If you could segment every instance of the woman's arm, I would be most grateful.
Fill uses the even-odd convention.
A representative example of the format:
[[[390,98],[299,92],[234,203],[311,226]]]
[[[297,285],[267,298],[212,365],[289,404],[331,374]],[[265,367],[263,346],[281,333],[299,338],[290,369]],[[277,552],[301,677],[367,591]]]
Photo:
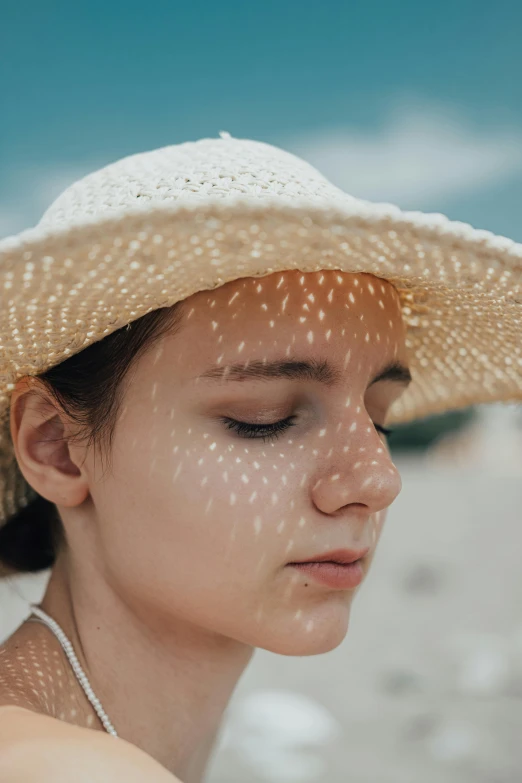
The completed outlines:
[[[77,783],[113,783],[120,780],[126,783],[182,783],[149,755],[132,744],[104,733],[79,727],[15,706],[2,706],[0,710],[0,780],[4,783],[67,783],[73,780]]]

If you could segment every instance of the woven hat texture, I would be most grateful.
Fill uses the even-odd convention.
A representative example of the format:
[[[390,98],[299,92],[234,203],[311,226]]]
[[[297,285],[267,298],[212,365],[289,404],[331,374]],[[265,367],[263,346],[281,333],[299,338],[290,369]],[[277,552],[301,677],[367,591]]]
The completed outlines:
[[[36,227],[0,241],[0,525],[37,495],[22,476],[14,455],[9,425],[10,395],[19,377],[39,374],[150,311],[241,277],[259,277],[283,270],[367,272],[391,282],[400,294],[413,382],[391,409],[388,422],[394,424],[477,403],[522,400],[522,245],[436,213],[405,211],[394,205],[360,200],[337,188],[308,163],[286,151],[260,141],[237,139],[222,131],[219,139],[206,138],[128,156],[84,177],[66,189],[47,210]]]

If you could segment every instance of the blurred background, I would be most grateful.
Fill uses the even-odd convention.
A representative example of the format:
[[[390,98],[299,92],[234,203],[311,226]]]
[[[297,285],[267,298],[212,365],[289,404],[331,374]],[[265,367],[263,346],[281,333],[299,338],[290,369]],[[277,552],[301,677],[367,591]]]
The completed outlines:
[[[0,237],[33,226],[53,199],[75,179],[120,157],[165,145],[219,135],[219,131],[276,144],[305,158],[340,188],[361,198],[395,203],[404,209],[437,212],[522,242],[522,46],[522,5],[515,1],[441,0],[437,3],[370,1],[175,2],[3,0],[0,9],[2,104],[0,128]],[[392,506],[373,568],[355,603],[348,637],[334,652],[309,658],[286,658],[259,650],[237,688],[225,718],[223,734],[208,772],[208,783],[307,781],[311,783],[509,783],[522,780],[522,572],[519,553],[522,543],[522,406],[489,404],[397,427],[389,442],[403,478],[403,491]],[[26,617],[28,601],[40,601],[49,572],[0,583],[0,643]]]

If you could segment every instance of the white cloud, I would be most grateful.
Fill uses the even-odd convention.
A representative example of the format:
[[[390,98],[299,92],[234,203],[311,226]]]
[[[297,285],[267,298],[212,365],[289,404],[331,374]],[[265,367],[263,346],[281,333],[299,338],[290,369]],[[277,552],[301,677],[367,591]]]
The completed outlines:
[[[308,161],[336,185],[352,195],[369,200],[395,203],[406,209],[432,209],[435,201],[450,197],[469,194],[499,183],[522,171],[522,129],[498,126],[481,129],[471,126],[463,114],[442,105],[424,104],[409,99],[396,102],[383,126],[370,132],[352,128],[326,128],[322,131],[290,137],[283,146]]]

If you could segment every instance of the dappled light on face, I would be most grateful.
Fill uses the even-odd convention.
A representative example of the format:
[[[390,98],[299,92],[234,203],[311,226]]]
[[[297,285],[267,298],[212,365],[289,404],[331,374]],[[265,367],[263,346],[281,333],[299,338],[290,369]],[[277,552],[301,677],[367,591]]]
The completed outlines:
[[[225,604],[234,602],[232,588],[241,594],[243,608],[237,620],[260,644],[273,612],[285,613],[287,626],[298,626],[308,635],[317,624],[319,607],[339,599],[339,590],[327,589],[287,565],[335,550],[370,548],[372,554],[379,538],[381,513],[395,500],[401,486],[382,431],[388,410],[408,384],[408,366],[398,293],[390,284],[367,274],[353,275],[334,271],[307,273],[292,271],[236,280],[211,291],[201,291],[186,300],[183,329],[173,338],[166,336],[144,362],[129,390],[122,416],[129,417],[119,453],[126,453],[117,475],[139,475],[138,464],[150,459],[147,474],[152,484],[153,511],[175,565],[169,579],[183,581],[188,602],[191,582],[200,577]],[[175,509],[171,524],[166,522],[169,508]],[[352,593],[342,594],[347,607]]]

